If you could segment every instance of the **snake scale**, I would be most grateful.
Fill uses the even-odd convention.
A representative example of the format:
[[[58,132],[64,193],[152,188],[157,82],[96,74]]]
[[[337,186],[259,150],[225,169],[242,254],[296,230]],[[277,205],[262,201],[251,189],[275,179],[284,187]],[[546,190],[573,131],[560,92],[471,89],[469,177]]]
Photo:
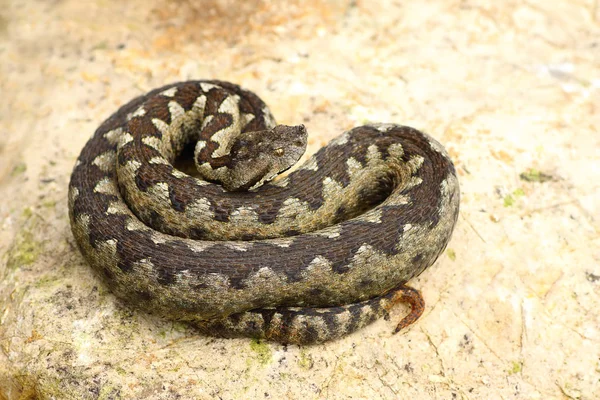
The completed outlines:
[[[366,125],[349,130],[325,146],[294,171],[273,181],[268,181],[297,162],[306,148],[307,134],[304,126],[277,125],[263,101],[252,93],[228,82],[203,80],[175,83],[152,91],[129,102],[101,124],[78,157],[69,186],[69,212],[72,231],[83,256],[117,296],[135,306],[169,318],[191,322],[206,333],[226,337],[248,336],[286,343],[311,344],[339,338],[387,314],[397,302],[409,302],[412,311],[398,324],[396,331],[414,322],[422,313],[424,304],[420,293],[404,284],[435,262],[448,243],[459,213],[459,188],[455,169],[446,151],[435,139],[412,128],[393,124]],[[194,158],[199,173],[188,174],[172,165],[195,143]]]

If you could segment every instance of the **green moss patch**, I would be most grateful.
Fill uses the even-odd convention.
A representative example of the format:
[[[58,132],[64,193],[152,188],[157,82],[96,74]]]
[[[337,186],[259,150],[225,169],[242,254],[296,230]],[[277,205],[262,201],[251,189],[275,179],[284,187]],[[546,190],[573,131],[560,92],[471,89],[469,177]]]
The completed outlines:
[[[9,252],[7,264],[8,269],[13,270],[25,266],[33,264],[37,259],[41,251],[41,244],[34,239],[32,233],[27,230],[23,230],[18,234],[12,247]]]
[[[269,364],[272,358],[272,352],[269,346],[265,343],[258,340],[253,339],[250,343],[250,348],[255,354],[260,364],[263,365]]]
[[[549,181],[553,179],[553,175],[546,174],[536,169],[532,168],[524,172],[519,175],[521,180],[529,182],[537,182],[541,183]]]

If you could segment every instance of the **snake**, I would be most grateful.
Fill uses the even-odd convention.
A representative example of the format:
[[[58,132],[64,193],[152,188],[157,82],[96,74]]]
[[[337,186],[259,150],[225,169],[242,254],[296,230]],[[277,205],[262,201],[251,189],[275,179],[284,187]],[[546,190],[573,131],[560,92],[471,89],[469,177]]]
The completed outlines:
[[[306,150],[308,133],[304,125],[277,125],[268,107],[257,95],[232,83],[215,80],[197,80],[169,84],[132,99],[103,122],[84,146],[73,168],[68,190],[68,207],[72,234],[83,257],[113,294],[128,306],[197,327],[201,333],[224,338],[244,337],[300,345],[326,342],[343,337],[382,317],[387,318],[397,303],[408,303],[410,310],[394,329],[394,333],[414,323],[424,311],[422,294],[406,283],[432,265],[447,247],[459,213],[459,186],[456,171],[447,150],[434,138],[414,128],[391,123],[378,123],[351,128],[327,144],[300,165],[296,165]]]

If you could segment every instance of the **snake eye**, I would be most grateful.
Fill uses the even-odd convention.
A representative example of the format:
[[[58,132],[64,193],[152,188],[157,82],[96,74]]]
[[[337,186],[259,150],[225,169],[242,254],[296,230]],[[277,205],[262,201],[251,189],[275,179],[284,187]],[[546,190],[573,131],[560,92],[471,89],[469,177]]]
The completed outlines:
[[[285,154],[285,150],[282,148],[278,148],[274,150],[273,153],[275,156],[280,157],[284,155]]]

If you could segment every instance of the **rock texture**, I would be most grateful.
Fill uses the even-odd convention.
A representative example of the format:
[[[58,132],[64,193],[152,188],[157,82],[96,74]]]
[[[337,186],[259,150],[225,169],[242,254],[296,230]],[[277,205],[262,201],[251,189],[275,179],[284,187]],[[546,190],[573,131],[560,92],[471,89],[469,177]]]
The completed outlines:
[[[377,1],[158,1],[4,1],[0,1],[0,194],[0,399],[167,399],[188,398],[211,399],[348,399],[460,398],[471,399],[594,399],[600,397],[600,125],[600,5],[597,0],[511,1],[504,2],[440,0],[421,2]],[[408,331],[392,336],[393,322],[384,320],[337,342],[303,348],[244,340],[222,340],[203,336],[187,326],[152,317],[117,301],[90,270],[76,248],[68,225],[66,191],[71,168],[82,146],[100,122],[128,99],[169,82],[196,78],[216,78],[234,81],[258,93],[269,105],[280,123],[305,124],[310,134],[309,154],[347,128],[367,122],[400,122],[428,132],[447,146],[460,172],[462,205],[458,226],[447,251],[435,265],[413,282],[427,300],[425,315]],[[396,320],[407,310],[399,306],[391,317]]]

